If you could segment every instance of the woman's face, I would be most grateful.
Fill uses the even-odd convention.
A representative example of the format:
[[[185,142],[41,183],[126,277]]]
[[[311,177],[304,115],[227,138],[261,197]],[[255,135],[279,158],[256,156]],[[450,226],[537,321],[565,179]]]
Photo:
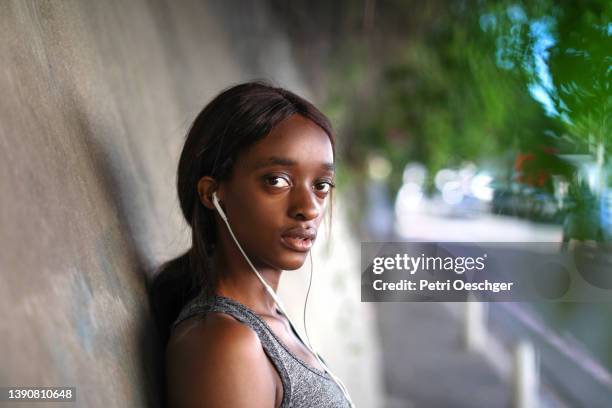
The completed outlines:
[[[293,270],[302,266],[321,222],[327,205],[334,178],[332,145],[328,136],[317,124],[296,113],[279,124],[265,137],[239,155],[229,179],[222,183],[223,201],[229,222],[240,244],[256,267],[269,267],[282,270]],[[310,234],[313,239],[302,239]]]

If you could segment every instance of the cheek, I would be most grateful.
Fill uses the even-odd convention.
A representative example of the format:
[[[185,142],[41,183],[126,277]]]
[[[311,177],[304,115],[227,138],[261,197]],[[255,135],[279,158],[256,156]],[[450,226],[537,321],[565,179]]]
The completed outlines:
[[[272,197],[261,192],[255,192],[249,193],[245,191],[234,199],[237,204],[232,212],[239,231],[241,231],[243,236],[265,239],[279,232],[278,229],[283,227],[283,217],[285,212],[284,201],[277,197]]]

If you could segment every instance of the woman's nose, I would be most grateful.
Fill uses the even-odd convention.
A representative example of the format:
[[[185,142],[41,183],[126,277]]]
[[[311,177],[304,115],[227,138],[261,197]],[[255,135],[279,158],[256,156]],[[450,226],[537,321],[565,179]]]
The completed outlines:
[[[310,186],[302,186],[293,188],[290,206],[290,216],[293,218],[301,218],[307,220],[315,219],[319,216],[321,209],[321,204],[319,203],[319,199],[316,194]]]

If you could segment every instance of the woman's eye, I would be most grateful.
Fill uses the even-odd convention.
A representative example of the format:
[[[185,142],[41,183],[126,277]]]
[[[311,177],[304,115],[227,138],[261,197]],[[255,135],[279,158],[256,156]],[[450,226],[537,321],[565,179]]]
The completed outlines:
[[[317,190],[319,192],[328,193],[334,186],[332,183],[328,182],[321,182],[316,184]]]
[[[277,176],[270,176],[265,179],[267,184],[273,187],[278,187],[280,188],[289,186],[289,182],[283,177]]]

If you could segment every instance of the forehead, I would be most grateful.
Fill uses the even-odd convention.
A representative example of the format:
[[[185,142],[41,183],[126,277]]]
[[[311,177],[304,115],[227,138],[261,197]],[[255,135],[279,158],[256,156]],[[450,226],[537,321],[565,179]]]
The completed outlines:
[[[242,158],[243,164],[253,169],[260,166],[272,157],[292,160],[298,165],[319,167],[326,163],[333,163],[333,152],[330,139],[326,132],[314,122],[300,115],[295,114],[278,124],[269,134],[249,148]]]

